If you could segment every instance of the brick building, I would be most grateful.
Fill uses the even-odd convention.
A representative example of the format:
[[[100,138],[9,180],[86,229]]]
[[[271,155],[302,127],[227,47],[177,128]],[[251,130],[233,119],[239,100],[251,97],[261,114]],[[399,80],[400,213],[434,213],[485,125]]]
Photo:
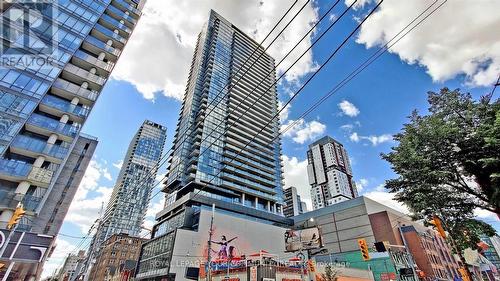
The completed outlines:
[[[106,281],[115,279],[119,276],[133,276],[135,267],[138,260],[142,243],[148,239],[133,237],[123,233],[122,233],[120,234],[114,234],[104,242],[104,246],[97,256],[95,265],[91,270],[90,276],[89,280],[98,281]],[[119,280],[123,280],[120,277]]]
[[[425,273],[425,279],[431,280],[452,280],[456,276],[460,275],[458,271],[459,265],[452,253],[450,248],[442,237],[435,231],[431,229],[418,229],[413,225],[408,226],[402,226],[401,230],[406,240],[407,245],[415,260],[419,269]]]

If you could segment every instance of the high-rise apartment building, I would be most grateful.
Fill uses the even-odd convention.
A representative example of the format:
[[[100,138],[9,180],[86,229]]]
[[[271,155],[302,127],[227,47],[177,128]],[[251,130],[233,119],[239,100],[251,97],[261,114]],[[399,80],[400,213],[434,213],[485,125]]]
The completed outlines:
[[[192,63],[186,90],[175,137],[169,171],[165,189],[171,194],[167,203],[175,201],[178,192],[185,193],[184,189],[193,189],[195,184],[205,187],[204,191],[224,198],[232,202],[271,212],[282,212],[281,208],[283,204],[282,181],[281,145],[279,135],[279,118],[273,118],[277,112],[277,92],[275,82],[274,59],[265,52],[253,66],[249,68],[263,50],[256,42],[213,10],[208,22],[199,36]],[[237,72],[256,47],[258,50],[239,72]]]
[[[291,187],[284,189],[285,203],[284,210],[283,212],[286,217],[292,217],[301,214],[306,211],[305,204],[306,203],[302,201],[300,196],[297,191],[297,187],[292,186]]]
[[[228,254],[226,250],[233,249],[242,255],[265,249],[276,252],[283,252],[284,244],[275,242],[283,240],[284,227],[291,225],[291,220],[282,215],[284,202],[282,186],[281,142],[279,136],[279,120],[273,118],[277,111],[277,94],[275,84],[274,59],[265,53],[256,61],[264,48],[216,12],[211,11],[209,19],[199,36],[193,59],[173,146],[169,171],[164,190],[168,194],[164,209],[156,215],[157,222],[153,228],[151,239],[143,244],[135,280],[197,280],[200,269],[199,261],[208,255],[215,257],[217,252],[215,242],[212,250],[206,250],[212,213],[215,217],[213,237],[219,244],[232,243],[231,247],[218,250],[221,255]],[[242,71],[237,72],[254,50],[258,50],[245,65]],[[260,239],[263,232],[270,239]],[[261,100],[252,105],[262,95]]]
[[[49,1],[0,1],[1,21],[0,72],[0,228],[4,228],[11,217],[14,209],[19,202],[23,203],[28,212],[17,228],[18,231],[36,231],[41,234],[56,234],[79,181],[76,177],[67,174],[74,170],[72,151],[85,147],[79,145],[79,133],[122,51],[139,19],[144,0],[53,0]],[[20,268],[25,263],[18,261],[12,269],[21,278],[33,275],[32,269]],[[55,189],[59,189],[67,193],[53,197]],[[89,143],[84,158],[89,156],[93,144]],[[52,215],[44,210],[52,210],[57,213]],[[86,164],[82,162],[79,167],[84,168]],[[43,235],[38,239],[47,239]],[[67,180],[59,180],[67,176]]]
[[[166,127],[148,120],[145,120],[133,137],[130,143],[117,180],[103,217],[100,223],[91,245],[91,253],[89,258],[93,259],[92,254],[96,255],[105,241],[114,234],[126,234],[132,236],[139,236],[150,200],[152,190],[155,184],[159,161],[162,155],[166,136]]]
[[[307,153],[308,164],[307,169],[309,183],[311,186],[311,196],[314,210],[320,208],[357,197],[357,193],[354,181],[352,179],[352,171],[348,155],[342,144],[328,136],[326,136],[309,145]]]

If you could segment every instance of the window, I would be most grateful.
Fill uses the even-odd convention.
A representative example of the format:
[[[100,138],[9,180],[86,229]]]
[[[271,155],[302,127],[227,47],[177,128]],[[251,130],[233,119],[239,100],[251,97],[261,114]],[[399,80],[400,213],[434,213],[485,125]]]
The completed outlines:
[[[36,106],[36,103],[30,100],[8,93],[0,91],[0,110],[9,113],[13,114],[20,117],[27,117],[33,110]]]

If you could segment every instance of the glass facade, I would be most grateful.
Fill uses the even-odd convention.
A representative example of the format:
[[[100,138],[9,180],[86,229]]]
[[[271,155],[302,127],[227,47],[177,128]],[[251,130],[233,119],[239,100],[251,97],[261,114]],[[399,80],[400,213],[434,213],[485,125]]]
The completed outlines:
[[[40,210],[53,199],[48,198],[76,142],[81,128],[89,114],[140,16],[144,0],[46,0],[42,1],[0,1],[0,89],[0,227],[4,227],[10,218],[17,203],[22,202],[27,213],[18,226],[27,231],[33,228]]]
[[[126,233],[131,236],[139,236],[142,229],[144,219],[150,199],[153,186],[155,185],[155,179],[157,174],[158,164],[162,154],[166,137],[166,128],[147,119],[141,126],[133,138],[129,146],[121,169],[103,218],[91,246],[95,249],[94,252],[98,252],[101,246],[106,240],[114,234]]]
[[[233,202],[269,212],[281,213],[283,203],[281,149],[279,134],[279,120],[273,118],[277,111],[277,94],[275,84],[274,59],[265,52],[256,62],[263,49],[256,42],[212,10],[207,25],[199,35],[175,138],[166,189],[173,192],[192,182],[207,185],[206,192],[214,193]],[[259,51],[253,55],[241,70],[239,69],[257,47]]]

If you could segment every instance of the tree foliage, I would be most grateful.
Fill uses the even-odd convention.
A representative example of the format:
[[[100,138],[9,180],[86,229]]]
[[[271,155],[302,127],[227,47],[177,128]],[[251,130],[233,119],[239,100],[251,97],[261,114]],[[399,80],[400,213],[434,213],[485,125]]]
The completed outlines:
[[[421,116],[415,109],[409,117],[409,121],[394,138],[398,143],[389,154],[382,154],[382,158],[390,162],[393,170],[398,174],[397,178],[388,180],[385,185],[391,192],[396,193],[395,199],[406,204],[414,212],[416,217],[427,217],[433,214],[440,214],[450,226],[451,232],[460,232],[465,227],[478,227],[485,231],[489,230],[473,218],[474,209],[479,208],[500,214],[500,100],[491,101],[490,97],[483,97],[476,102],[469,93],[462,93],[458,89],[452,91],[444,87],[439,93],[428,92],[429,114]],[[475,238],[467,239],[463,237],[464,244],[472,244]]]

